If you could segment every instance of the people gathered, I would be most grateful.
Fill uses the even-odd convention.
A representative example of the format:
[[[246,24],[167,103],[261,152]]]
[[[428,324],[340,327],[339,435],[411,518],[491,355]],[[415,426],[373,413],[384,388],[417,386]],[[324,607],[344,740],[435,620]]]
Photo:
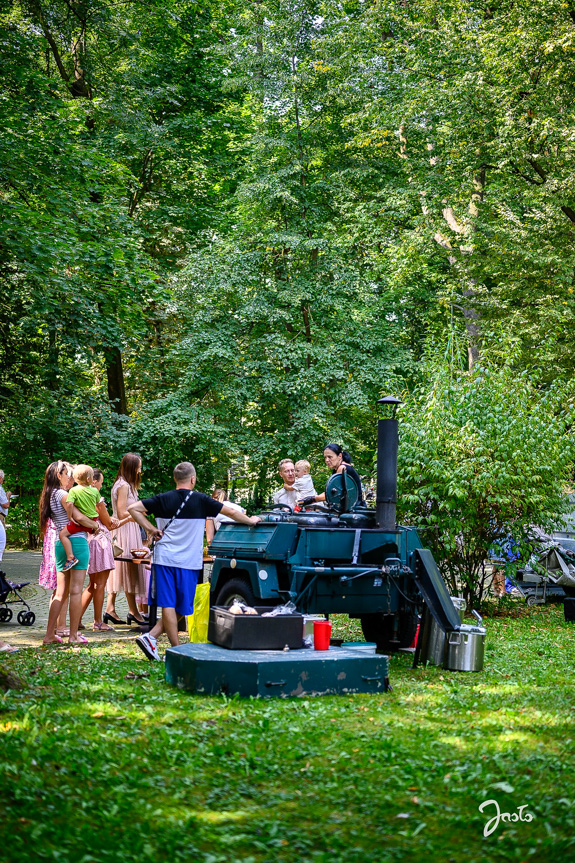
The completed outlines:
[[[89,641],[79,632],[82,617],[93,604],[94,632],[111,632],[124,622],[116,613],[115,603],[117,595],[124,591],[129,609],[126,623],[143,627],[147,624],[136,604],[151,604],[162,609],[161,619],[136,641],[148,659],[159,659],[156,640],[165,632],[171,645],[179,643],[177,616],[192,614],[196,586],[201,576],[205,530],[210,541],[221,522],[234,521],[254,526],[260,518],[247,516],[243,507],[228,500],[224,489],[216,489],[211,497],[195,491],[196,473],[192,463],[182,461],[174,470],[175,490],[139,501],[137,494],[141,485],[142,459],[137,453],[127,453],[122,459],[111,493],[113,516],[109,514],[102,493],[103,472],[83,463],[74,467],[66,461],[53,462],[46,470],[40,502],[40,524],[43,546],[39,580],[42,586],[53,591],[44,644],[62,643],[65,636],[61,621],[69,599],[70,626],[66,633],[70,644],[83,645]],[[144,537],[154,543],[152,584],[145,573],[145,566],[131,557],[130,551],[141,546]],[[102,616],[106,588],[108,592],[107,612]],[[155,517],[155,525],[148,520],[147,515]],[[89,584],[83,588],[86,574]]]
[[[130,452],[123,455],[111,492],[112,516],[108,511],[102,492],[103,472],[86,464],[73,465],[63,460],[53,461],[46,469],[39,507],[41,535],[43,539],[39,584],[52,593],[43,644],[62,643],[66,636],[71,645],[82,646],[89,642],[81,633],[82,619],[93,605],[93,632],[112,633],[116,625],[133,624],[141,629],[137,644],[148,659],[159,660],[157,640],[164,632],[172,646],[179,644],[178,616],[192,614],[196,587],[201,577],[205,536],[209,546],[222,522],[233,521],[252,526],[261,520],[256,516],[248,516],[240,505],[229,500],[224,488],[216,488],[211,497],[195,490],[196,470],[189,461],[180,462],[173,471],[175,489],[139,500],[142,474],[142,459],[138,453]],[[274,505],[295,509],[325,500],[325,493],[317,494],[308,459],[283,458],[277,467],[283,485],[274,493]],[[346,472],[358,488],[358,500],[364,500],[361,481],[348,453],[339,444],[327,444],[323,451],[324,462],[333,474]],[[5,544],[4,517],[10,505],[10,494],[3,489],[4,472],[0,470],[0,561]],[[153,548],[151,567],[131,553],[145,544]],[[116,598],[123,591],[129,609],[124,622],[116,611]],[[150,630],[146,633],[148,604],[162,609],[161,618],[150,622]],[[0,640],[0,651],[12,650]],[[67,609],[69,613],[69,628],[65,628]],[[103,615],[104,599],[107,591],[107,607]]]
[[[326,501],[325,492],[317,494],[310,472],[311,468],[310,462],[305,459],[301,459],[295,462],[291,459],[285,458],[278,463],[278,472],[283,482],[283,486],[274,493],[273,502],[275,506],[287,505],[291,510],[317,502]],[[361,480],[353,464],[350,454],[338,444],[330,443],[324,447],[323,454],[324,462],[331,471],[332,475],[346,472],[357,486],[359,503],[364,503],[364,495]]]

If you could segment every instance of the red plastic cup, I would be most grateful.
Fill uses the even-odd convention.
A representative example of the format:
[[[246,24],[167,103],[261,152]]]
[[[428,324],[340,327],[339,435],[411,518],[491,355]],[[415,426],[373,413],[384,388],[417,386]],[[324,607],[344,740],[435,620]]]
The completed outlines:
[[[331,632],[332,626],[330,621],[314,621],[314,650],[319,651],[328,650],[330,645]]]

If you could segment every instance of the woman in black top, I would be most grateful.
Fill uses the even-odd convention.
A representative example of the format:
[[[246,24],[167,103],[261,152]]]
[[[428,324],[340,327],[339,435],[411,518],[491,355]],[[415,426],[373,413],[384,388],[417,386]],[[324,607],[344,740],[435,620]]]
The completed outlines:
[[[358,489],[358,503],[363,504],[364,502],[362,484],[359,476],[352,464],[350,455],[337,444],[332,443],[325,446],[323,453],[325,462],[328,468],[331,468],[332,474],[341,473],[345,470],[349,477],[353,479]],[[307,504],[317,501],[325,501],[325,493],[321,493],[313,498],[306,498],[304,503]]]

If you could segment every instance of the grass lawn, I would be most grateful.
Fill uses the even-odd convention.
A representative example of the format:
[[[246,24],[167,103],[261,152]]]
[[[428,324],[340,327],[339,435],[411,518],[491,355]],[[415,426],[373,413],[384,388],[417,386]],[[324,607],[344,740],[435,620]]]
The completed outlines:
[[[382,861],[566,861],[575,859],[575,702],[573,682],[575,625],[564,623],[561,605],[530,609],[524,617],[489,620],[485,672],[459,675],[433,668],[412,670],[409,655],[393,656],[390,670],[391,694],[280,700],[246,700],[190,696],[163,683],[163,665],[146,662],[133,643],[105,641],[83,651],[57,647],[24,650],[4,661],[4,666],[20,675],[29,688],[8,692],[0,701],[0,792],[2,863],[29,861],[198,861],[202,863],[325,863]],[[513,813],[524,804],[534,820],[503,823],[487,838],[483,838],[484,823],[496,813],[493,805],[482,815],[477,807],[487,799],[496,799],[502,811]],[[348,637],[359,633],[344,617],[335,626]]]

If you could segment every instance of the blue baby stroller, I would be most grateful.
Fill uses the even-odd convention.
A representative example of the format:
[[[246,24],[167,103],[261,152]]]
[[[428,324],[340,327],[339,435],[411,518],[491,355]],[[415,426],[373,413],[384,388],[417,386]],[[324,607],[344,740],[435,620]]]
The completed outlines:
[[[27,626],[31,626],[35,623],[36,616],[19,592],[31,582],[19,583],[14,583],[7,579],[6,574],[0,571],[0,622],[10,622],[13,616],[13,612],[9,605],[21,604],[25,606],[25,609],[20,610],[17,615],[17,620],[20,625]]]

